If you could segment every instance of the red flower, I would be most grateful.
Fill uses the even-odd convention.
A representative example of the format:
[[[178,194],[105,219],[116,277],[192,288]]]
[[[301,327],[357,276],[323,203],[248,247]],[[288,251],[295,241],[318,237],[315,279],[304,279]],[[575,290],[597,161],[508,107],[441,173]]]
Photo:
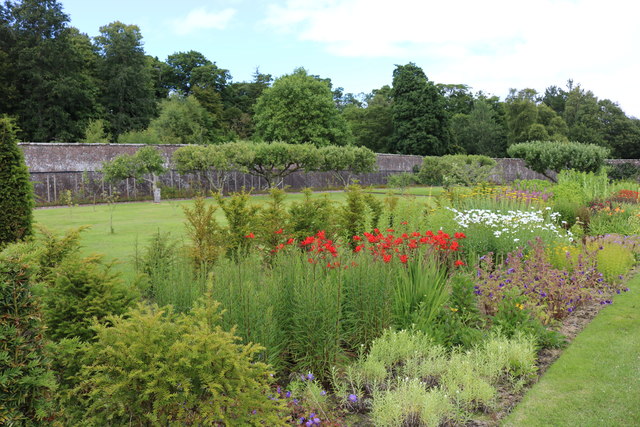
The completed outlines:
[[[461,232],[458,232],[454,234],[454,236],[457,240],[458,239],[466,238],[466,235],[465,234]]]
[[[295,240],[294,238],[290,238],[290,240],[289,238],[286,244],[289,245],[293,244]]]
[[[275,231],[275,234],[281,234],[283,233],[283,229],[281,227],[279,230]]]
[[[317,238],[322,239],[326,239],[325,232],[326,231],[323,230],[319,231],[316,235]]]
[[[251,239],[255,238],[255,236],[253,232],[250,232],[249,234],[245,236],[245,238],[249,238]]]
[[[386,254],[383,255],[383,260],[385,263],[389,263],[391,261],[392,257],[392,255]]]
[[[402,221],[401,223],[402,225],[406,225],[409,223],[406,221]]]
[[[304,238],[306,239],[301,242],[301,245],[307,245],[312,244],[315,240],[316,239],[312,236],[308,236],[310,237]]]
[[[451,243],[450,248],[453,251],[457,251],[459,247],[459,244],[455,241]]]
[[[355,247],[354,252],[359,252],[364,248],[364,244],[360,245],[359,245]]]
[[[460,260],[456,260],[454,264],[456,267],[465,265],[465,263],[464,262]]]
[[[313,264],[315,262],[313,258],[308,258],[308,262]]]
[[[408,256],[406,255],[400,255],[399,258],[401,262],[402,263],[406,264],[408,260]]]
[[[356,235],[357,236],[353,236],[353,240],[356,241],[360,241],[363,239],[360,236]]]

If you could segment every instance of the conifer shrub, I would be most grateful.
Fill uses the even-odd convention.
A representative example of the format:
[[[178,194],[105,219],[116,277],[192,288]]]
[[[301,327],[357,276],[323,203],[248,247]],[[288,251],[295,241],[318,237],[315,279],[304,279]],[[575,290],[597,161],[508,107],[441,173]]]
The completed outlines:
[[[96,425],[285,425],[281,416],[282,402],[270,398],[271,372],[268,365],[254,360],[254,355],[262,349],[256,344],[241,345],[233,330],[225,331],[219,325],[221,317],[218,303],[206,297],[200,305],[187,314],[175,314],[170,307],[162,309],[140,305],[124,316],[113,316],[108,319],[112,326],[96,325],[96,340],[89,346],[76,392],[85,404],[83,420],[69,420]]]
[[[55,388],[55,380],[45,350],[44,326],[41,317],[40,307],[36,298],[32,293],[31,282],[37,268],[33,259],[28,259],[30,250],[22,245],[8,247],[0,255],[0,421],[1,425],[36,425],[46,420],[51,414],[51,396]]]
[[[52,271],[53,281],[44,291],[43,299],[44,305],[43,312],[47,327],[47,336],[56,341],[65,338],[72,338],[76,337],[82,340],[88,340],[93,337],[92,322],[105,322],[107,316],[120,314],[124,313],[136,298],[136,294],[122,282],[118,274],[111,271],[111,265],[103,263],[99,256],[83,258],[72,256],[63,261]]]
[[[0,117],[0,243],[0,247],[12,242],[19,241],[32,234],[32,211],[35,205],[32,185],[28,169],[25,163],[24,157],[17,143],[16,129],[12,120],[6,117]]]

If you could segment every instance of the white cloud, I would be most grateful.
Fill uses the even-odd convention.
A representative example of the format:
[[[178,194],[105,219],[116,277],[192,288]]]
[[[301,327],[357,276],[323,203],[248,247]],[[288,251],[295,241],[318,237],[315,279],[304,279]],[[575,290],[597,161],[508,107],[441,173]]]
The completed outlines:
[[[424,68],[430,79],[441,82],[466,83],[479,90],[505,95],[509,87],[531,87],[540,89],[553,84],[561,86],[570,78],[601,97],[619,101],[623,109],[636,116],[640,115],[640,101],[629,88],[640,74],[640,57],[636,54],[640,39],[640,27],[636,22],[637,15],[634,3],[627,0],[542,0],[527,2],[508,0],[394,0],[285,0],[281,3],[268,6],[265,24],[279,31],[294,34],[299,40],[318,43],[329,53],[339,57],[387,58],[391,61],[413,61]]]
[[[236,9],[229,8],[216,12],[209,12],[204,8],[198,8],[190,11],[184,18],[180,18],[172,21],[172,26],[175,34],[182,36],[187,35],[199,30],[208,29],[216,29],[221,30],[225,29],[230,21],[236,13]]]

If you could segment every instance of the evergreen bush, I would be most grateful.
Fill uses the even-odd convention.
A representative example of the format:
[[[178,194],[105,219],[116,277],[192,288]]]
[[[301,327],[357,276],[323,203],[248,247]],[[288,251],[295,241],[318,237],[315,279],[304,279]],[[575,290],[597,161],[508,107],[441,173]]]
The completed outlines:
[[[0,246],[23,239],[32,234],[32,211],[35,205],[34,201],[33,188],[23,154],[17,144],[16,129],[12,120],[7,117],[0,117]]]

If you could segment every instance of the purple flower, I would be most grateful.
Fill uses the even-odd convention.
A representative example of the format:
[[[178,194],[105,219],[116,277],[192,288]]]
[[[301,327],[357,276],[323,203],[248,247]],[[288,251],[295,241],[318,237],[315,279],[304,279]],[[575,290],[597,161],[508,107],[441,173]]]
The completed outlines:
[[[327,392],[326,394],[326,391],[322,390],[320,394],[322,396],[326,396]]]
[[[285,396],[287,397],[285,398],[289,398],[291,397],[291,393],[290,391],[286,391]]]
[[[358,399],[356,395],[355,394],[351,394],[348,396],[348,400],[352,402],[357,402]]]
[[[314,376],[310,371],[306,376],[306,379],[310,381],[313,381],[315,377]]]

